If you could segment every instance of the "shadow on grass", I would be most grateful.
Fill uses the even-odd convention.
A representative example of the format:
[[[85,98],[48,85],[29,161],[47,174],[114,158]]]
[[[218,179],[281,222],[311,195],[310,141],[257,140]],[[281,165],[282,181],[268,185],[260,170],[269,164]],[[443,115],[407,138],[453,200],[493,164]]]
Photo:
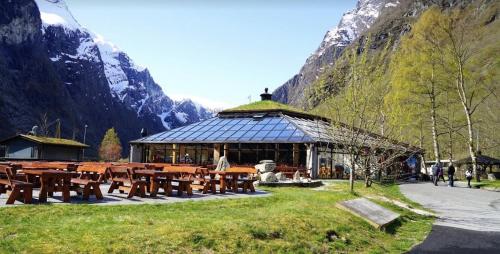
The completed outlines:
[[[405,214],[384,227],[386,228],[383,228],[384,231],[389,234],[394,235],[398,232],[398,230],[404,223],[409,221],[410,219],[408,216],[407,217]]]

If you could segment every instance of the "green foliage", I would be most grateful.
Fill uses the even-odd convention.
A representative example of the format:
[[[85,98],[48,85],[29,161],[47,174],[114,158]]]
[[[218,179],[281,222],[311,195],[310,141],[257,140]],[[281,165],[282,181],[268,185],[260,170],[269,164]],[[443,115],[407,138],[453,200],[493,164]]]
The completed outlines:
[[[336,183],[334,189],[323,191],[310,190],[301,188],[267,188],[273,196],[265,197],[247,198],[178,203],[161,205],[130,205],[108,206],[86,205],[26,205],[15,207],[2,208],[0,239],[0,253],[7,253],[169,253],[345,253],[403,253],[422,241],[431,230],[433,219],[415,214],[387,203],[381,204],[402,215],[401,224],[390,232],[384,232],[374,228],[363,220],[336,207],[336,202],[357,197],[348,192],[346,183]],[[375,186],[377,194],[405,201],[396,186],[384,187]],[[327,237],[328,231],[337,233],[340,239],[333,240]],[[360,195],[370,190],[360,188]]]
[[[280,103],[270,100],[267,100],[263,101],[259,101],[248,104],[243,105],[233,108],[222,111],[223,112],[235,112],[256,111],[262,111],[281,110],[285,110],[300,113],[306,113],[306,112],[288,105]]]
[[[468,139],[464,110],[460,102],[456,87],[457,73],[451,48],[450,37],[463,42],[468,58],[464,69],[465,81],[468,86],[467,97],[474,97],[472,104],[478,105],[473,117],[474,125],[474,133],[479,134],[479,149],[485,154],[500,156],[500,134],[497,130],[500,126],[500,85],[499,81],[500,59],[500,23],[497,17],[500,3],[496,1],[478,1],[469,3],[469,7],[445,9],[431,7],[415,20],[409,33],[401,37],[388,33],[389,37],[384,44],[379,41],[370,45],[370,39],[362,37],[361,44],[357,43],[345,49],[343,54],[330,69],[326,70],[308,90],[309,106],[319,113],[331,112],[333,105],[340,109],[334,119],[346,119],[345,115],[354,112],[359,115],[359,111],[345,107],[346,103],[354,105],[350,98],[365,96],[369,98],[361,103],[366,103],[368,112],[361,113],[372,118],[371,122],[375,123],[375,118],[379,117],[387,136],[432,150],[429,92],[429,85],[432,80],[435,91],[438,142],[442,144],[441,157],[453,153],[455,159],[468,155],[467,145]],[[482,101],[483,96],[492,90],[493,94]],[[377,104],[379,97],[383,97],[383,107]],[[390,29],[379,24],[377,29]],[[375,30],[378,35],[387,33]],[[359,126],[355,121],[346,121]],[[367,34],[367,38],[378,38]],[[395,43],[390,38],[395,38]]]
[[[99,155],[102,160],[109,161],[116,161],[120,159],[122,149],[120,141],[116,132],[114,128],[110,128],[106,132],[99,148]]]

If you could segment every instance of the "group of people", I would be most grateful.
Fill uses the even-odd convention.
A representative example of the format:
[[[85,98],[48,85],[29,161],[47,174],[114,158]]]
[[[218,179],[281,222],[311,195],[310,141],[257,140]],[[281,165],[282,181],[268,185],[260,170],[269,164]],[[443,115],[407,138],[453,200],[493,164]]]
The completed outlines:
[[[441,165],[440,163],[437,163],[432,166],[432,180],[435,186],[437,186],[440,179],[445,183],[446,183],[444,176],[444,169]],[[456,171],[454,165],[450,164],[447,169],[448,181],[448,186],[453,187],[454,187],[454,176]],[[471,184],[470,183],[472,179],[472,170],[470,167],[466,170],[465,175],[468,183],[468,187],[471,188]]]

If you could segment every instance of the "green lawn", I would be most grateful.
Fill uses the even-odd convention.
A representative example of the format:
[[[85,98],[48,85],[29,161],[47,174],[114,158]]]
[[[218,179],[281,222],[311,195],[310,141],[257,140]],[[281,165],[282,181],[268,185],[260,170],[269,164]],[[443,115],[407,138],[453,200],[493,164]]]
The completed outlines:
[[[335,207],[337,201],[355,198],[360,195],[377,192],[391,198],[404,200],[396,186],[381,187],[377,186],[367,190],[357,185],[359,191],[355,194],[347,193],[347,184],[341,183],[326,191],[318,191],[294,188],[267,188],[273,195],[269,197],[180,203],[163,205],[100,206],[84,205],[44,205],[11,207],[0,209],[0,253],[107,253],[111,252],[130,253],[134,252],[149,253],[239,253],[325,253],[338,252],[361,253],[400,253],[408,250],[414,245],[422,241],[431,229],[432,218],[417,215],[388,204],[384,204],[403,215],[386,233],[374,229],[366,222]],[[331,229],[340,236],[337,240],[329,241],[326,236]]]
[[[500,180],[488,180],[484,179],[479,182],[473,181],[471,181],[471,185],[478,187],[487,187],[500,188]]]

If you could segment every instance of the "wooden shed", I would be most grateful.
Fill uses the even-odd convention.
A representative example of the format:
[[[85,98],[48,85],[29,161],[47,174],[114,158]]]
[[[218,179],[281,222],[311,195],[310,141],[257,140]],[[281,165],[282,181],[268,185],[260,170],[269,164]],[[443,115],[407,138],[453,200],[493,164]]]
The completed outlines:
[[[82,159],[82,155],[83,149],[88,148],[88,145],[73,140],[57,138],[29,135],[19,134],[18,135],[11,137],[0,142],[0,159],[11,160],[36,160],[59,161],[78,161]]]

